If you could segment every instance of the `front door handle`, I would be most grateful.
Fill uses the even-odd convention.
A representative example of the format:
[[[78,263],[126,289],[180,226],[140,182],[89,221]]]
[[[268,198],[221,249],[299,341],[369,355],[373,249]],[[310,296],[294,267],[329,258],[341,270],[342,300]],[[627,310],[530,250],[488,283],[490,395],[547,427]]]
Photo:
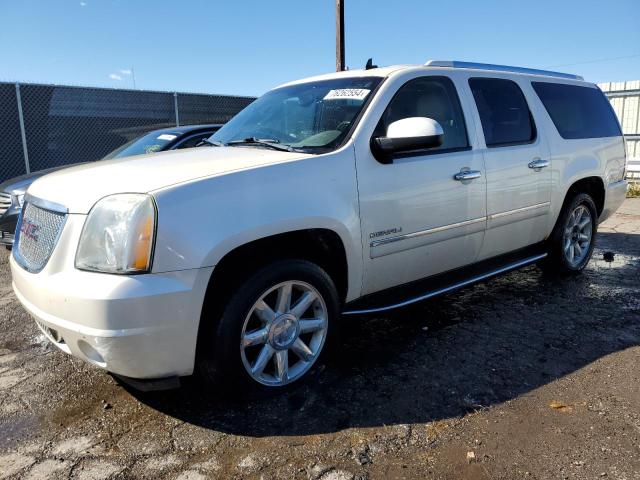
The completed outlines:
[[[539,171],[543,168],[547,168],[550,164],[549,160],[545,160],[541,159],[537,158],[539,159],[535,159],[528,164],[528,167],[535,170],[535,171]]]
[[[457,173],[453,176],[454,180],[459,181],[463,181],[476,179],[481,177],[481,172],[479,171],[472,170],[468,170],[466,171],[462,171],[458,173]]]

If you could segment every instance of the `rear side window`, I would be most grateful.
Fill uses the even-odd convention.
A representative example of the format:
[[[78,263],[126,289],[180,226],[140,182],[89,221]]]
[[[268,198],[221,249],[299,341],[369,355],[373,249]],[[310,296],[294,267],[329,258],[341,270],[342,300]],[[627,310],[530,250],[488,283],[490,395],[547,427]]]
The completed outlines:
[[[609,137],[622,135],[620,128],[609,102],[599,89],[581,86],[542,82],[532,82],[532,86],[539,97],[561,136],[565,139],[580,139]]]
[[[519,86],[511,80],[487,78],[471,78],[469,82],[479,113],[487,147],[495,147],[528,143],[535,139],[535,127],[525,98]]]

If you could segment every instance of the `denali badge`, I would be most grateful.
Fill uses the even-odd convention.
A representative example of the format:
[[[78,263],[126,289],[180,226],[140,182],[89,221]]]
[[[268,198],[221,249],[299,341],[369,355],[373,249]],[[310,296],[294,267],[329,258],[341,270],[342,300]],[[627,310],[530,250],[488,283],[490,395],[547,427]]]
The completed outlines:
[[[401,233],[402,231],[402,227],[396,227],[396,228],[370,233],[370,239],[376,238],[382,236],[384,236],[395,233]]]
[[[37,242],[38,240],[37,232],[40,230],[40,226],[28,220],[23,218],[20,230],[21,235],[24,235],[32,240]]]

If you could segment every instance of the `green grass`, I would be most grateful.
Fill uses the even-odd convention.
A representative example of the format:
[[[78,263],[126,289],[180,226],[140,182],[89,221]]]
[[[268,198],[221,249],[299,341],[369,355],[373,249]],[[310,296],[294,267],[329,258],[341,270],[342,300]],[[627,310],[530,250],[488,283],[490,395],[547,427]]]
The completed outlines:
[[[640,183],[629,183],[629,186],[627,192],[627,198],[640,198]]]

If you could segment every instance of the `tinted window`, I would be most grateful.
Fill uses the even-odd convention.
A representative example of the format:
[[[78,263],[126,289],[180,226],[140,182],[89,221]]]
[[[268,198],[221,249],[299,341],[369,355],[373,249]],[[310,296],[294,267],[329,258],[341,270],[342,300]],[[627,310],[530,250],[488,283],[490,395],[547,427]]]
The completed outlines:
[[[564,139],[578,139],[621,136],[620,128],[609,102],[599,89],[581,86],[540,82],[532,82],[534,89],[544,105],[559,133]]]
[[[161,131],[155,131],[132,141],[122,146],[108,154],[103,159],[119,158],[144,154],[148,154],[158,152],[164,150],[170,142],[176,139],[180,135],[177,133],[164,133]]]
[[[204,132],[197,134],[187,138],[173,148],[178,149],[193,148],[203,141],[202,140],[207,138],[211,136],[213,132]]]
[[[472,78],[469,82],[479,113],[487,147],[492,147],[532,142],[535,137],[535,129],[529,109],[522,91],[516,83],[511,80],[483,78]]]
[[[445,77],[422,77],[410,81],[401,87],[388,106],[378,126],[377,133],[384,135],[389,124],[398,120],[411,117],[426,117],[435,120],[442,126],[444,134],[443,145],[429,150],[445,150],[463,148],[468,147],[468,139],[462,111],[457,93],[451,80]]]

